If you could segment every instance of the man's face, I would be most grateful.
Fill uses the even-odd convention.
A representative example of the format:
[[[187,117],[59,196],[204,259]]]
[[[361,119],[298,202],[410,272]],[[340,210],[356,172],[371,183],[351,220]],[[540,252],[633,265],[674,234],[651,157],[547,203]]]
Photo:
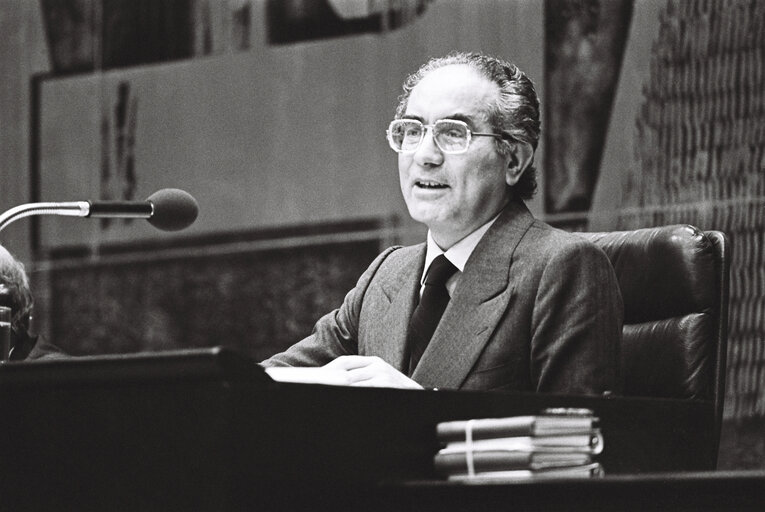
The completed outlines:
[[[443,154],[432,138],[432,131],[428,130],[419,148],[413,153],[399,154],[398,163],[401,189],[411,217],[427,225],[439,247],[446,249],[466,236],[497,214],[507,201],[506,189],[509,159],[499,154],[493,137],[473,137],[467,152],[460,154]],[[433,71],[426,75],[412,91],[403,117],[417,119],[426,124],[431,124],[440,119],[456,119],[465,121],[473,132],[492,132],[487,116],[487,108],[497,99],[499,91],[496,85],[467,66],[451,65]]]

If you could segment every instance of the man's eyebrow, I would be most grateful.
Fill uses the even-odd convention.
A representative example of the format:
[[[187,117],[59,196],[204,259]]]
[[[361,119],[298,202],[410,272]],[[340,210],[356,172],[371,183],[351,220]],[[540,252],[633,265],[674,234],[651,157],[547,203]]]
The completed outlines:
[[[464,122],[469,125],[474,127],[476,119],[472,116],[467,115],[458,113],[456,113],[446,117],[445,119],[458,120]]]
[[[470,115],[459,113],[455,113],[446,116],[440,119],[449,120],[458,120],[464,122],[473,128],[476,126],[476,117]],[[404,114],[400,119],[408,119],[417,120],[424,124],[425,124],[425,120],[422,116],[411,114]]]

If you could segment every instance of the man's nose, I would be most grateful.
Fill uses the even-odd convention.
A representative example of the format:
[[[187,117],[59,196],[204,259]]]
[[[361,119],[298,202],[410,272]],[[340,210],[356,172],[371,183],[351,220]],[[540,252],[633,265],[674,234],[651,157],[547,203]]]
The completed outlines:
[[[424,167],[439,166],[443,161],[444,156],[442,152],[435,142],[434,132],[432,127],[427,127],[422,140],[414,155],[414,159],[417,164]]]

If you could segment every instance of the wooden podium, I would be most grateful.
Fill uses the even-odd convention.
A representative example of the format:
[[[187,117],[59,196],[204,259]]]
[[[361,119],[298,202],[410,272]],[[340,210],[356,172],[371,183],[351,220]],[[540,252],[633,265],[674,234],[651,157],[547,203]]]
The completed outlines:
[[[438,447],[434,428],[439,421],[536,413],[547,407],[588,407],[599,417],[606,449],[599,457],[608,476],[600,482],[580,482],[585,485],[602,485],[610,476],[714,470],[713,414],[711,402],[484,392],[398,390],[274,383],[254,361],[224,349],[215,348],[162,353],[107,356],[3,364],[0,368],[0,415],[3,425],[0,440],[0,509],[199,510],[259,509],[316,510],[329,503],[333,509],[387,509],[386,499],[396,495],[426,496],[445,485],[433,474],[432,459]]]

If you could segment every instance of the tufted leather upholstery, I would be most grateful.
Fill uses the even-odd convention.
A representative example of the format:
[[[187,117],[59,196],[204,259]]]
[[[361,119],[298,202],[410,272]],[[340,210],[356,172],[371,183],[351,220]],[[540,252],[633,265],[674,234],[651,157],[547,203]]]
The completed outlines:
[[[623,295],[625,312],[623,333],[622,356],[625,395],[708,400],[713,403],[718,436],[725,390],[725,379],[730,257],[730,243],[721,231],[704,232],[690,225],[672,225],[631,231],[592,233],[580,233],[604,250],[614,266]]]

